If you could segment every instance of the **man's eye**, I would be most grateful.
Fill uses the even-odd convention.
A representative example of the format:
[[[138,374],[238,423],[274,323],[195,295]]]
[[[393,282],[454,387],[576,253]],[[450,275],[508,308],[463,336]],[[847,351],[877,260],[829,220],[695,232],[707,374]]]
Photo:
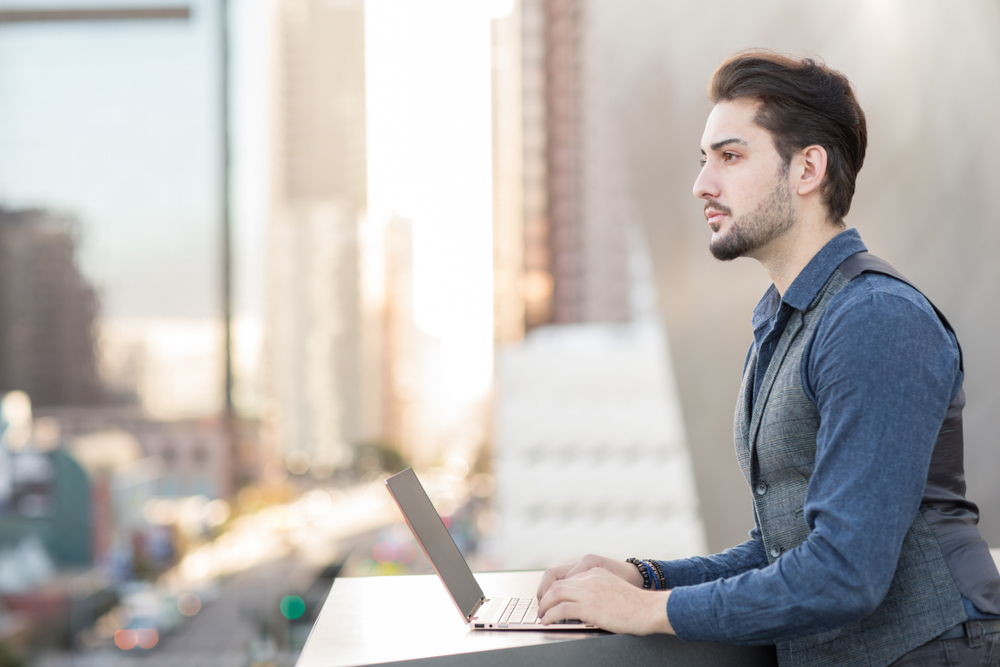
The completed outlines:
[[[737,155],[733,153],[729,152],[725,152],[724,154],[723,152],[723,160],[727,162],[731,161],[737,157]]]
[[[707,161],[704,157],[699,160],[699,164],[702,168],[703,167],[706,165]]]

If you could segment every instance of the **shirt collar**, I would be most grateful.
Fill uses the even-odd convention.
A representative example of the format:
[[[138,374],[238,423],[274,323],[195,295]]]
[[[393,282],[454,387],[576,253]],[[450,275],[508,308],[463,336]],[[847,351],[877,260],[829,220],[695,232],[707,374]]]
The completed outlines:
[[[790,306],[802,311],[806,309],[839,265],[849,256],[867,250],[856,229],[852,228],[839,234],[828,242],[810,261],[798,275],[781,299]]]
[[[783,296],[779,299],[777,289],[772,284],[754,310],[754,324],[768,320],[778,309],[782,302],[802,312],[806,309],[835,270],[848,256],[867,250],[856,229],[852,228],[842,232],[832,239],[815,255],[798,275]]]

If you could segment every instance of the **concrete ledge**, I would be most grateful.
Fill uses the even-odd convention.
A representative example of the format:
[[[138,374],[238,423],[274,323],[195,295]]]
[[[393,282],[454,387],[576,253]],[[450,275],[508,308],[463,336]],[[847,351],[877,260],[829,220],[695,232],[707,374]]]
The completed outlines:
[[[609,635],[584,640],[437,657],[401,662],[379,663],[378,667],[529,667],[539,665],[584,667],[590,665],[624,665],[657,667],[667,664],[676,667],[777,667],[775,646],[732,646],[703,642],[685,642],[674,636],[662,635],[639,637],[624,635]]]

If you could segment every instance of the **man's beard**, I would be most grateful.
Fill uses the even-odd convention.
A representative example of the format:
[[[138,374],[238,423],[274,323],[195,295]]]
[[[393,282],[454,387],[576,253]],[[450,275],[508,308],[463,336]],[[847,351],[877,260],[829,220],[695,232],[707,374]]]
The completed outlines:
[[[795,219],[791,204],[792,199],[789,185],[783,178],[779,178],[775,188],[765,200],[761,201],[755,209],[739,219],[733,219],[730,230],[724,235],[710,241],[709,250],[715,258],[721,261],[730,261],[739,257],[746,256],[784,234],[794,225]]]

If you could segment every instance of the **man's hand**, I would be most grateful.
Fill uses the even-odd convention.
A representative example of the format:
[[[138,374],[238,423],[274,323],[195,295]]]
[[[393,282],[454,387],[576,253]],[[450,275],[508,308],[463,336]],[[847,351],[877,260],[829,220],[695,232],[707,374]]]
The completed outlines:
[[[643,579],[636,566],[629,563],[591,554],[576,561],[548,569],[544,574],[535,598],[540,601],[554,583],[560,580],[575,576],[594,568],[601,568],[639,588],[643,587]]]
[[[639,635],[658,633],[674,633],[665,612],[670,591],[649,591],[641,588],[641,576],[639,588],[600,566],[593,566],[578,573],[560,578],[547,586],[547,590],[539,600],[538,614],[544,625],[567,619],[578,619],[612,632]],[[631,564],[622,563],[634,568]]]

